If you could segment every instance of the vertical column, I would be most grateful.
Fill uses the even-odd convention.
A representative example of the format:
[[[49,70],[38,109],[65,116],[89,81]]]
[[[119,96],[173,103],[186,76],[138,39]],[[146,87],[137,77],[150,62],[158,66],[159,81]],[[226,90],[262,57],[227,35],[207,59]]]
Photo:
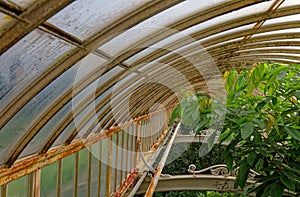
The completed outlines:
[[[121,164],[120,164],[122,171],[121,169],[120,178],[120,183],[122,183],[123,177],[123,171],[125,170],[123,166],[124,166],[124,160],[123,162],[124,158],[124,131],[125,130],[121,131],[121,162],[120,160]]]
[[[136,141],[135,156],[135,164],[134,168],[136,168],[139,162],[139,147],[140,139],[141,125],[141,121],[139,121],[136,125]]]
[[[109,197],[110,197],[111,193],[111,183],[112,185],[111,181],[112,169],[111,167],[112,163],[111,164],[112,157],[111,159],[112,151],[112,137],[110,137],[108,141],[108,163],[107,167],[106,180],[106,196]]]
[[[6,185],[2,185],[1,187],[0,185],[0,197],[6,197]]]
[[[34,197],[40,197],[40,192],[41,186],[40,188],[41,182],[41,169],[36,170],[33,174],[34,180]]]
[[[87,182],[88,186],[87,191],[87,197],[90,197],[91,191],[91,177],[92,165],[91,167],[92,163],[92,147],[90,147],[90,150],[88,154],[88,178]]]
[[[59,197],[61,196],[61,192],[62,180],[62,160],[60,160],[58,161],[58,165],[57,180],[57,192],[56,196]]]
[[[79,156],[79,152],[76,152],[75,155],[75,164],[74,168],[75,166],[74,175],[75,178],[74,183],[74,197],[78,197],[78,173],[79,169],[78,171]]]
[[[102,152],[102,143],[100,140],[99,144],[99,148],[98,163],[98,188],[97,193],[99,194],[96,196],[101,197],[101,188],[102,190],[101,184],[102,186],[101,181],[101,176],[102,164],[101,160]]]
[[[116,163],[114,165],[115,167],[114,172],[115,170],[114,175],[114,191],[116,190],[117,184],[117,180],[118,176],[117,178],[118,172],[118,164],[120,161],[118,159],[118,149],[119,141],[119,137],[118,133],[114,134],[116,135],[116,140],[114,146],[117,148],[113,149],[116,151],[115,156],[116,159],[115,160]]]

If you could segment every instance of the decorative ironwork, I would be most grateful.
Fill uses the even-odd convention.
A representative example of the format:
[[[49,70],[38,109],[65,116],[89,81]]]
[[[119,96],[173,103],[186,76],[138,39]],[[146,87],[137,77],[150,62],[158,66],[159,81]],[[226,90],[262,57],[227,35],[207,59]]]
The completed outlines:
[[[196,174],[205,174],[203,173],[208,172],[212,175],[216,175],[215,176],[221,175],[225,177],[231,176],[236,177],[238,173],[238,168],[236,168],[230,171],[229,170],[227,166],[228,165],[222,164],[214,165],[200,170],[196,170],[196,166],[194,164],[190,164],[192,165],[189,165],[188,172],[194,174],[192,175],[196,176]],[[253,180],[255,176],[259,175],[260,174],[252,170],[251,169],[249,175],[248,179],[251,180]]]

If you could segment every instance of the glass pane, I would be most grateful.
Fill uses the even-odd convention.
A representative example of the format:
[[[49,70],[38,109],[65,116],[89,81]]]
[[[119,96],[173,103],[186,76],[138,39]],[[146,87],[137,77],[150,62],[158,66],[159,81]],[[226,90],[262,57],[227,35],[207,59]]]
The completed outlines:
[[[164,28],[178,20],[191,15],[194,13],[202,11],[202,10],[224,2],[225,1],[202,1],[200,5],[196,0],[190,0],[179,4],[165,11],[158,14],[128,30],[123,33],[117,37],[99,48],[99,49],[103,51],[111,56],[115,56],[125,50],[129,47],[133,46],[137,41],[142,40],[148,37],[152,34],[159,30],[167,30]],[[265,2],[256,4],[218,17],[205,21],[194,27],[190,28],[194,32],[196,28],[198,31],[203,30],[218,24],[221,24],[230,20],[237,18],[237,16],[241,17],[261,12],[265,12],[271,4],[270,2]],[[137,46],[140,47],[149,47],[147,46]],[[173,33],[177,32],[175,29]]]
[[[74,184],[75,186],[74,177],[75,158],[75,154],[70,155],[70,156],[63,158],[62,163],[62,180],[61,195],[62,197],[67,196],[74,196]]]
[[[74,122],[72,122],[72,126],[69,126],[67,130],[65,129],[62,134],[55,143],[55,146],[63,144],[64,142],[70,134],[71,130],[71,127],[74,128],[75,125],[80,125],[87,115],[91,113],[95,113],[95,106],[103,101],[101,100],[106,97],[112,90],[112,88],[110,88],[98,97],[92,102],[81,112],[75,117]],[[72,105],[72,109],[79,105],[82,105],[81,101],[91,94],[90,92],[91,90],[95,90],[95,86],[99,86],[103,83],[111,78],[112,78],[121,71],[125,70],[124,69],[120,67],[116,67],[111,70],[105,74],[101,76],[98,80],[91,84],[84,90],[77,95],[75,97],[71,102],[70,100],[70,105]],[[90,128],[91,124],[86,124],[84,128],[80,131],[79,130],[80,134],[79,137],[86,133],[86,131]],[[97,119],[94,115],[90,121],[90,122]],[[99,115],[99,112],[96,113]]]
[[[122,165],[123,172],[123,176],[122,174],[123,180],[126,179],[127,171],[127,162],[128,156],[127,152],[128,152],[127,148],[128,142],[127,143],[128,133],[128,128],[127,128],[123,131],[124,135],[124,144],[123,148],[124,146],[123,151],[123,167]]]
[[[88,185],[88,157],[89,153],[88,149],[84,149],[79,152],[79,156],[78,173],[78,196],[85,196],[87,195]]]
[[[197,0],[188,0],[190,1],[185,1],[157,14],[154,16],[142,22],[130,29],[126,31],[114,39],[102,46],[100,49],[110,55],[114,56],[132,45],[138,41],[147,37],[157,31],[162,29],[166,30],[165,26],[166,27],[174,22],[194,14],[202,11],[208,8],[224,2],[225,0],[208,1],[203,1],[202,0],[200,4]],[[173,31],[176,32],[176,30]]]
[[[266,35],[279,34],[294,33],[300,33],[300,28],[292,28],[290,29],[285,29],[273,31],[267,32],[256,34],[253,35],[253,37],[266,36]]]
[[[280,5],[280,9],[281,8],[289,6],[298,5],[300,4],[299,0],[288,0],[286,1],[282,1],[284,2]]]
[[[73,46],[57,38],[42,31],[38,30],[34,30],[27,35],[6,51],[0,56],[0,110],[23,90],[27,87],[27,85],[34,81],[51,66],[52,66],[54,62],[65,56],[67,52],[74,48]]]
[[[58,162],[56,162],[54,163],[49,165],[42,168],[41,171],[41,181],[40,196],[43,197],[56,196],[57,188],[57,182],[58,166]]]
[[[26,175],[7,184],[7,197],[25,197],[29,196],[29,186],[28,175]]]
[[[117,152],[116,146],[116,142],[117,136],[115,133],[112,137],[112,152],[111,156],[112,162],[111,161],[112,166],[111,164],[112,169],[111,182],[111,193],[113,193],[115,189],[114,186],[115,186],[116,170],[115,171],[117,162],[116,159],[116,150]]]
[[[91,171],[92,176],[91,177],[91,186],[90,190],[91,194],[91,197],[97,197],[98,195],[98,190],[101,188],[97,188],[102,186],[100,185],[102,184],[98,185],[98,181],[99,181],[101,175],[99,170],[100,160],[100,149],[101,143],[99,142],[92,145],[92,150],[89,151],[92,151]]]
[[[299,21],[300,14],[296,14],[294,15],[286,16],[277,18],[271,19],[266,20],[262,26],[262,27],[268,25],[280,23],[286,22]],[[299,4],[300,6],[300,3]]]
[[[71,113],[72,109],[71,102],[69,102],[52,118],[48,121],[45,125],[37,134],[32,140],[26,147],[22,153],[19,157],[20,158],[33,154],[37,152],[42,148],[41,146],[45,144],[47,139],[58,126],[68,113]]]
[[[44,89],[29,102],[3,127],[0,133],[0,143],[5,147],[2,151],[9,153],[11,152],[11,148],[16,145],[16,144],[23,134],[28,131],[43,113],[49,106],[53,104],[56,99],[64,94],[68,89],[72,88],[76,72],[73,67],[63,74]],[[1,158],[5,159],[5,155]],[[9,143],[10,147],[7,147]],[[1,150],[0,154],[2,154]]]
[[[103,140],[102,139],[101,154],[101,181],[100,179],[101,187],[101,192],[100,190],[101,195],[99,196],[106,196],[106,184],[107,186],[106,179],[107,172],[108,152],[108,138],[107,138]]]
[[[121,183],[122,169],[123,171],[122,166],[123,161],[122,154],[123,150],[122,149],[122,135],[123,131],[119,131],[121,132],[118,132],[118,154],[117,167],[118,171],[117,178],[117,187],[120,186]]]
[[[111,24],[121,19],[128,14],[134,11],[136,8],[141,6],[148,2],[147,0],[127,0],[125,4],[123,0],[113,0],[115,1],[107,0],[88,0],[90,1],[82,0],[77,0],[55,15],[48,20],[49,23],[51,23],[66,32],[75,36],[82,40],[84,40],[107,27]],[[73,11],[76,10],[76,12]]]
[[[71,133],[76,127],[74,121],[72,121],[64,130],[61,135],[60,135],[52,146],[53,147],[64,144],[64,143],[68,138],[71,134]]]

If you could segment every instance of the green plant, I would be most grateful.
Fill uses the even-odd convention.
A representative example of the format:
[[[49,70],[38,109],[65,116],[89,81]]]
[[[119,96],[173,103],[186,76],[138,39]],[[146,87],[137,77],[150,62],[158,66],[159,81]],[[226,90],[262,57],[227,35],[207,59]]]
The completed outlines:
[[[226,102],[220,97],[211,98],[205,95],[195,95],[188,93],[180,104],[174,111],[171,117],[171,121],[177,118],[181,119],[182,123],[199,133],[204,129],[211,128],[215,131],[210,139],[214,138],[217,132],[221,132],[219,139],[220,143],[226,141],[229,143],[227,147],[223,152],[222,156],[230,170],[239,167],[237,178],[234,186],[245,189],[246,194],[254,191],[259,196],[282,196],[284,189],[299,193],[300,189],[300,119],[299,115],[300,111],[300,65],[283,65],[262,63],[251,69],[239,71],[233,70],[224,73],[224,78],[226,82],[226,91],[227,95]],[[245,187],[250,168],[260,173],[256,178],[256,184]],[[222,128],[212,125],[213,122],[218,122],[219,119],[223,121]],[[212,148],[213,140],[208,140],[209,148]]]

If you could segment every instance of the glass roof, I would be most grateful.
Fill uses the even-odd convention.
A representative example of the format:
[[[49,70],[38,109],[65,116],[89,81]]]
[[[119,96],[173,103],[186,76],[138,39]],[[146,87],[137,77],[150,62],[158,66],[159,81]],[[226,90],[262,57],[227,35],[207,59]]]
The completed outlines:
[[[121,0],[96,0],[58,1],[62,5],[53,6],[53,2],[44,1],[43,8],[51,10],[40,18],[31,17],[41,13],[40,9],[31,9],[40,4],[38,0],[12,0],[4,2],[9,5],[0,8],[0,35],[6,38],[0,45],[0,165],[10,166],[18,159],[45,151],[52,147],[70,143],[75,139],[84,138],[89,134],[130,120],[148,113],[150,109],[157,109],[176,104],[179,89],[193,88],[198,92],[205,92],[207,87],[217,91],[219,87],[208,82],[207,78],[218,78],[225,69],[230,69],[232,64],[239,66],[264,61],[284,63],[299,63],[300,0],[285,0],[281,4],[274,0],[230,0],[205,0],[200,2],[196,0],[151,0],[130,0],[125,3]]]

